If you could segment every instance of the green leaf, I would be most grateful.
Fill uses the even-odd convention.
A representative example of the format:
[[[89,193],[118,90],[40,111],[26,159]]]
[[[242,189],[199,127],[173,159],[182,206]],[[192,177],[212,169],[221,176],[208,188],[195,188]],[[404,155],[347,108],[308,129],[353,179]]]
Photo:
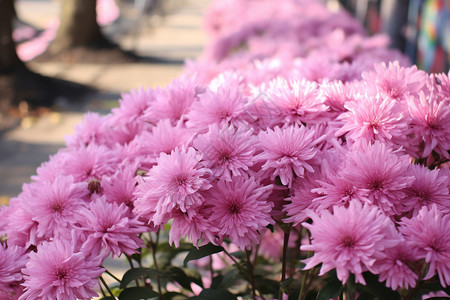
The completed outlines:
[[[119,300],[136,300],[153,298],[158,296],[158,293],[157,293],[150,288],[148,287],[132,287],[130,288],[124,289],[119,296]]]
[[[229,253],[233,256],[239,259],[244,259],[246,256],[245,252],[241,251],[237,251],[235,252]]]
[[[379,281],[377,276],[369,272],[365,272],[363,275],[366,282],[366,285],[357,284],[357,290],[367,292],[376,297],[380,299],[387,300],[397,300],[401,299],[400,294],[385,286],[385,284],[380,282]]]
[[[224,289],[219,290],[211,289],[204,289],[198,296],[192,297],[189,299],[196,300],[237,300],[237,297],[228,291]]]
[[[280,283],[280,287],[284,294],[290,295],[291,294],[298,288],[298,282],[292,278],[287,278],[287,279],[283,281]]]
[[[214,245],[210,243],[209,244],[202,246],[197,249],[198,248],[192,248],[189,252],[184,261],[184,265],[186,266],[187,262],[188,262],[192,260],[196,260],[210,255],[216,253],[222,252],[224,249],[223,247]]]
[[[193,269],[186,268],[182,268],[185,274],[187,275],[191,282],[192,282],[203,288],[202,276],[201,275],[197,270]]]
[[[180,293],[174,292],[168,292],[162,295],[162,300],[184,300],[189,298],[185,295]]]
[[[168,274],[167,272],[168,277],[177,282],[184,288],[190,291],[192,291],[190,284],[192,282],[190,279],[181,268],[172,266],[167,270]]]
[[[115,300],[115,298],[110,296],[106,296],[108,297],[104,297],[99,300]]]
[[[340,281],[337,281],[334,280],[330,281],[320,290],[318,295],[317,296],[317,300],[327,300],[332,299],[338,297],[341,293],[343,289],[343,287]]]
[[[127,271],[123,276],[121,281],[120,288],[124,288],[131,282],[138,279],[143,277],[147,277],[151,275],[155,275],[159,272],[157,270],[150,268],[135,268]]]

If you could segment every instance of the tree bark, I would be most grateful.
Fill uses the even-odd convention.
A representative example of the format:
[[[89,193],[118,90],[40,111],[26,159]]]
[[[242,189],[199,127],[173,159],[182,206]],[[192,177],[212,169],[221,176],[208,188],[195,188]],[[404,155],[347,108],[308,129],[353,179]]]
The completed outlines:
[[[63,51],[78,47],[99,47],[105,44],[106,40],[103,35],[96,19],[96,0],[63,0],[62,3],[60,19],[60,25],[55,40],[49,45],[48,52],[51,54],[57,54]]]
[[[0,74],[8,74],[12,72],[19,66],[23,65],[17,55],[14,42],[12,38],[12,28],[13,20],[15,17],[15,13],[14,4],[13,0],[0,0]]]

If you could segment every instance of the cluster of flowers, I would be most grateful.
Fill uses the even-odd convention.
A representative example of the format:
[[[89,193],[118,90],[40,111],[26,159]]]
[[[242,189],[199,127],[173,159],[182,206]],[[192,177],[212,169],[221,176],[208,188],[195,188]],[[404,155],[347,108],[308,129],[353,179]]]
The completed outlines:
[[[365,37],[360,26],[343,12],[331,13],[314,1],[235,1],[225,2],[214,2],[207,16],[209,30],[215,37],[201,59],[188,65],[184,74],[164,88],[136,90],[122,96],[120,106],[104,116],[88,112],[73,136],[67,137],[67,145],[38,168],[32,182],[24,185],[22,193],[0,210],[0,235],[4,235],[0,248],[0,298],[39,299],[88,299],[96,295],[97,278],[103,273],[102,262],[109,255],[132,254],[145,245],[138,234],[157,231],[170,221],[170,242],[179,245],[180,239],[186,238],[196,245],[210,242],[219,246],[225,238],[242,249],[250,249],[269,233],[267,225],[284,222],[307,227],[311,238],[300,247],[315,254],[305,261],[307,270],[321,264],[320,276],[333,269],[344,284],[353,273],[357,282],[365,283],[362,272],[371,271],[393,289],[414,287],[426,263],[425,280],[437,275],[443,287],[450,286],[450,172],[448,166],[450,143],[450,80],[446,74],[430,75],[412,66],[399,54],[387,49],[382,39]],[[382,62],[393,57],[401,60],[388,63]],[[213,66],[206,72],[206,64]]]

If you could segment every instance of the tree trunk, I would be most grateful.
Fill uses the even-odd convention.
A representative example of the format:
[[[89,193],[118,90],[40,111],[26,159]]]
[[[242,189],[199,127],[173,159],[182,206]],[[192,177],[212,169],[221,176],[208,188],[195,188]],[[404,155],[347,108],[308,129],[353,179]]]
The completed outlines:
[[[12,38],[12,24],[15,17],[15,13],[14,4],[13,0],[0,0],[0,74],[7,74],[12,72],[19,66],[23,65],[17,55],[14,42]]]
[[[101,47],[106,41],[96,20],[96,0],[63,0],[62,3],[60,18],[60,26],[55,39],[48,48],[49,54],[57,54],[63,51],[78,47]]]

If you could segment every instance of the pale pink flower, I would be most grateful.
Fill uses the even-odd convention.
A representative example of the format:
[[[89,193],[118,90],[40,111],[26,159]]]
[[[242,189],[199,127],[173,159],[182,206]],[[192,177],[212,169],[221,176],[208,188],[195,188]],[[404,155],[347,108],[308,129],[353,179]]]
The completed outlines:
[[[272,110],[273,118],[283,124],[298,125],[315,123],[320,121],[320,116],[327,108],[323,103],[323,99],[321,98],[317,83],[305,80],[306,79],[293,81],[292,81],[279,77],[277,79],[270,82],[267,91],[266,101]]]
[[[418,279],[418,275],[409,267],[418,261],[417,256],[417,251],[408,246],[403,239],[399,239],[398,243],[396,246],[385,249],[377,259],[373,267],[373,272],[379,275],[379,281],[381,282],[386,281],[386,286],[395,290],[398,288],[414,288]]]
[[[199,212],[198,210],[194,216],[190,216],[180,210],[174,210],[171,215],[173,219],[169,234],[169,243],[179,247],[179,243],[181,238],[185,236],[196,246],[201,239],[204,243],[209,241],[215,243],[215,235],[218,230],[214,227],[210,225],[206,217],[202,214],[201,207]]]
[[[111,176],[115,171],[119,162],[117,154],[112,150],[102,145],[89,144],[87,147],[81,147],[76,149],[72,149],[62,153],[64,163],[60,168],[59,173],[66,175],[70,175],[74,177],[75,181],[89,181],[93,179],[101,180],[103,176]]]
[[[356,282],[365,284],[365,280],[362,273],[370,269],[375,263],[377,254],[395,245],[395,241],[387,239],[387,228],[394,225],[389,218],[384,215],[377,207],[369,205],[362,206],[360,202],[356,201],[351,201],[348,208],[335,206],[332,213],[327,210],[322,211],[320,215],[312,212],[310,216],[314,222],[311,224],[305,222],[301,224],[311,232],[311,245],[305,245],[301,246],[301,251],[314,251],[314,256],[303,261],[307,264],[304,269],[310,269],[319,264],[322,264],[320,271],[319,276],[326,274],[330,270],[336,269],[338,279],[345,283],[351,273],[355,275]]]
[[[174,124],[184,117],[189,111],[191,106],[197,99],[200,88],[196,83],[196,81],[189,78],[184,78],[180,79],[175,79],[168,85],[163,88],[157,88],[155,94],[155,100],[149,108],[145,112],[144,119],[148,122],[155,124],[160,120],[167,119],[173,124]]]
[[[202,134],[207,131],[210,124],[215,124],[224,125],[233,124],[238,127],[245,122],[240,118],[246,107],[247,101],[240,89],[240,87],[236,85],[225,85],[217,89],[217,91],[213,91],[209,89],[203,94],[199,96],[200,100],[192,104],[191,110],[187,115],[188,120],[186,124],[188,128],[191,128]]]
[[[369,144],[361,145],[361,148],[354,148],[353,151],[349,152],[344,163],[340,176],[348,182],[352,183],[359,189],[366,193],[366,196],[372,204],[379,206],[382,211],[389,215],[400,215],[406,210],[403,201],[405,197],[405,193],[404,189],[410,186],[414,179],[407,171],[409,166],[409,156],[394,151],[384,144],[376,141],[373,145]]]
[[[336,137],[347,133],[346,138],[350,138],[358,145],[362,143],[378,141],[391,145],[394,144],[406,144],[405,140],[405,136],[409,133],[408,129],[408,120],[405,116],[396,100],[385,97],[379,94],[373,96],[366,94],[359,94],[355,95],[356,101],[347,102],[344,107],[349,110],[337,117],[345,124],[336,132]]]
[[[110,254],[119,256],[123,253],[130,255],[137,252],[139,248],[144,246],[143,242],[137,235],[146,231],[146,227],[134,217],[129,217],[129,208],[123,203],[119,205],[116,203],[108,203],[104,196],[98,196],[90,203],[89,207],[82,210],[78,219],[77,229],[81,230],[86,235],[86,240],[81,249],[86,253],[102,254],[106,257]]]
[[[156,123],[156,126],[152,127],[152,131],[144,131],[133,140],[129,144],[126,148],[129,153],[130,158],[138,156],[144,156],[145,160],[143,161],[145,165],[154,164],[162,152],[168,154],[177,147],[188,146],[192,138],[192,132],[185,128],[184,123],[179,122],[174,126],[169,119],[164,119]]]
[[[426,73],[417,69],[415,65],[407,68],[400,66],[399,61],[393,61],[387,65],[383,62],[374,65],[374,71],[364,72],[362,73],[362,77],[368,86],[368,89],[375,93],[378,92],[384,96],[395,100],[404,101],[407,95],[417,95],[424,85],[427,77]]]
[[[153,89],[149,88],[144,89],[143,87],[139,87],[137,90],[133,89],[128,93],[122,93],[119,101],[120,107],[112,109],[113,120],[121,124],[142,119],[146,110],[155,100],[155,92]]]
[[[406,218],[401,218],[400,231],[404,236],[409,245],[418,251],[417,259],[424,259],[429,264],[428,271],[423,280],[431,279],[432,277],[437,274],[443,287],[450,285],[450,215],[440,212],[435,204],[431,208],[423,207],[418,214],[410,219]]]
[[[100,267],[102,260],[96,256],[91,256],[83,252],[75,250],[73,242],[58,239],[51,242],[45,242],[37,248],[37,252],[31,252],[29,255],[30,258],[22,272],[26,281],[22,284],[25,288],[25,293],[18,299],[23,300],[46,299],[50,300],[59,299],[90,299],[97,296],[98,282],[97,278],[105,271]]]
[[[409,171],[414,178],[412,185],[405,189],[406,198],[403,200],[404,205],[408,207],[407,211],[410,211],[416,213],[424,206],[430,208],[434,203],[443,212],[450,213],[450,199],[449,190],[447,186],[449,182],[449,178],[444,175],[442,171],[438,169],[434,170],[430,170],[426,167],[419,165],[411,165]]]
[[[101,116],[97,113],[87,112],[84,117],[82,122],[75,126],[75,133],[69,136],[66,136],[65,139],[67,146],[71,148],[85,147],[91,144],[104,145],[110,148],[113,144],[113,140],[112,130],[108,126],[107,119],[111,116]]]
[[[156,224],[161,224],[162,222],[173,209],[177,208],[191,216],[195,213],[195,208],[199,207],[203,202],[203,196],[199,193],[208,189],[212,186],[207,178],[211,174],[210,170],[204,167],[201,161],[202,155],[193,148],[174,149],[170,154],[162,153],[157,160],[157,164],[140,180],[138,188],[140,195],[135,202],[135,212],[140,215],[146,216]]]
[[[308,211],[313,210],[313,200],[320,196],[320,194],[314,191],[320,186],[316,181],[324,175],[320,172],[316,171],[313,173],[307,173],[303,178],[299,178],[295,180],[292,187],[292,191],[290,196],[284,200],[290,201],[284,205],[283,211],[286,212],[288,217],[284,219],[284,223],[293,223],[295,226],[305,221],[309,218]],[[315,204],[314,207],[318,207]]]
[[[20,283],[22,282],[23,276],[20,269],[24,268],[27,260],[27,254],[25,254],[25,249],[16,246],[12,247],[13,246],[6,247],[0,242],[0,299],[17,299],[21,291]],[[3,294],[5,298],[2,297]]]
[[[345,84],[341,81],[331,81],[325,83],[320,86],[320,90],[322,91],[324,100],[324,104],[328,106],[328,109],[332,112],[345,112],[347,109],[344,107],[347,101],[352,101],[354,97],[353,92],[351,85]]]
[[[265,162],[261,169],[270,171],[272,180],[279,175],[282,184],[291,187],[295,176],[300,177],[304,177],[305,171],[314,172],[312,165],[313,159],[317,152],[314,146],[315,143],[313,139],[314,135],[314,131],[302,126],[293,125],[285,128],[275,127],[274,130],[270,129],[259,134],[259,139],[264,152],[256,156],[257,159]]]
[[[260,232],[268,225],[274,223],[270,216],[272,207],[272,203],[267,200],[272,190],[272,185],[268,185],[264,186],[257,182],[255,178],[242,175],[232,178],[232,181],[220,180],[209,190],[205,196],[206,204],[210,206],[210,216],[208,220],[210,224],[213,228],[217,228],[217,234],[221,237],[229,237],[232,243],[243,249],[250,249],[251,246],[259,243]]]
[[[133,208],[133,204],[136,198],[135,193],[137,186],[136,172],[139,170],[136,163],[125,162],[125,163],[121,165],[114,175],[110,177],[105,177],[100,184],[107,201],[113,203],[124,204],[130,208]]]
[[[420,139],[422,151],[419,153],[420,157],[428,157],[434,150],[442,157],[447,159],[450,158],[448,151],[450,148],[450,106],[448,102],[443,100],[441,95],[437,94],[437,91],[432,91],[431,93],[426,95],[424,92],[420,92],[419,98],[408,98],[408,107],[412,120],[413,132]]]
[[[32,220],[38,223],[37,232],[38,236],[46,238],[64,236],[70,235],[70,232],[76,222],[76,217],[80,212],[81,208],[86,207],[86,202],[89,198],[88,184],[85,182],[74,182],[73,176],[60,176],[53,182],[46,182],[34,183],[29,185],[29,193],[24,200],[23,206],[32,216]]]
[[[219,177],[223,176],[226,180],[231,180],[231,175],[236,176],[246,173],[255,162],[254,154],[257,147],[257,140],[253,133],[253,129],[249,129],[242,127],[237,129],[232,125],[227,125],[220,127],[216,124],[212,124],[207,133],[200,135],[193,141],[193,146],[203,154],[203,160],[206,167],[211,169],[214,177]]]

